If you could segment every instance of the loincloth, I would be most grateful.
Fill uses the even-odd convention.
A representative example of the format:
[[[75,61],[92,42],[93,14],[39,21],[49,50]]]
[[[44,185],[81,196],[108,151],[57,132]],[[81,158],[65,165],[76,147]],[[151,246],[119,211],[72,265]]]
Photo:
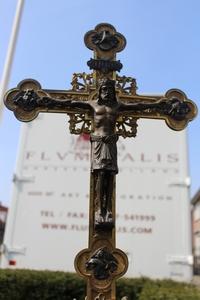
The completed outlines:
[[[118,136],[115,134],[107,136],[98,136],[92,135],[90,136],[91,144],[91,171],[93,172],[96,170],[103,170],[112,171],[110,172],[118,173],[117,157],[117,147],[116,142],[117,144]]]

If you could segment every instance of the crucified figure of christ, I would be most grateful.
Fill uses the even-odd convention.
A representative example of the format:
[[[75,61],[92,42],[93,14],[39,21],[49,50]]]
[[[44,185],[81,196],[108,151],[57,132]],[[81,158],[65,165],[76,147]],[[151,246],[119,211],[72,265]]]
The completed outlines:
[[[120,114],[141,111],[148,109],[153,109],[160,110],[165,114],[169,115],[177,119],[181,119],[187,113],[189,108],[187,105],[181,104],[179,100],[173,98],[167,102],[162,101],[154,102],[139,102],[125,103],[117,100],[115,89],[115,81],[107,78],[99,81],[99,88],[97,98],[96,100],[86,100],[88,101],[54,99],[50,97],[39,97],[33,90],[23,91],[16,95],[13,102],[18,106],[23,106],[24,110],[30,111],[36,107],[43,107],[57,109],[71,108],[83,111],[91,116],[92,124],[92,131],[90,135],[91,147],[91,171],[95,177],[95,227],[106,225],[112,227],[113,225],[112,208],[112,200],[114,181],[115,176],[118,172],[117,157],[117,144],[118,136],[116,133],[116,123]]]

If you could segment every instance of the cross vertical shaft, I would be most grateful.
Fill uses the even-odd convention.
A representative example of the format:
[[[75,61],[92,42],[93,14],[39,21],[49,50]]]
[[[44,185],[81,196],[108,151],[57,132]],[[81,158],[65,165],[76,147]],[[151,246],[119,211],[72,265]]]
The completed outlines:
[[[92,163],[90,177],[90,193],[89,226],[89,251],[85,250],[87,254],[84,258],[85,252],[78,254],[75,261],[75,267],[80,274],[87,273],[82,268],[82,260],[87,267],[87,270],[94,271],[91,277],[91,273],[87,281],[87,300],[116,300],[116,294],[115,283],[114,279],[117,268],[121,268],[120,274],[125,273],[128,266],[128,261],[126,255],[121,251],[116,249],[115,232],[115,203],[116,199],[115,178],[117,171],[117,163],[112,162],[113,166],[107,166],[105,163],[98,166],[99,163],[95,163],[95,147],[104,147],[101,136],[91,136],[91,159]],[[114,83],[116,78],[116,70],[122,67],[121,63],[116,61],[116,52],[120,51],[125,47],[126,41],[122,35],[116,32],[115,28],[111,25],[107,24],[98,24],[95,29],[86,33],[84,40],[87,47],[94,51],[94,57],[88,62],[88,66],[94,70],[93,75],[93,81],[97,90],[102,89],[102,85],[108,86],[107,79]],[[104,256],[107,266],[110,262],[110,266],[107,272],[102,268],[93,265],[93,261],[101,260],[101,256]],[[120,260],[115,258],[114,251],[116,251]],[[117,153],[115,153],[112,159],[117,160]],[[117,137],[113,135],[113,140]],[[121,266],[118,267],[119,261]],[[113,142],[116,146],[116,141]]]

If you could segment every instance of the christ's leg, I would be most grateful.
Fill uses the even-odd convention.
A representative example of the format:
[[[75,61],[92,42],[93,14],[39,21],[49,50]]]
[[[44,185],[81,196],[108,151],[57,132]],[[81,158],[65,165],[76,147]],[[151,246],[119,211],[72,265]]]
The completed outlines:
[[[114,176],[115,176],[113,172],[107,172],[106,181],[106,212],[106,218],[108,222],[112,222],[112,200],[114,185]]]
[[[105,222],[106,211],[106,207],[105,190],[105,171],[101,170],[98,170],[96,173],[96,182],[95,186],[96,200],[96,205],[95,220],[96,224],[99,224]]]

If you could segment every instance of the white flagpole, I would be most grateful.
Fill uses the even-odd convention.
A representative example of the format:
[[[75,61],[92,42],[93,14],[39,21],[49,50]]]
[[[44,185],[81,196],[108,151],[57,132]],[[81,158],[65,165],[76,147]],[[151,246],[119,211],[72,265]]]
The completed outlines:
[[[0,119],[2,114],[3,108],[3,97],[5,93],[8,86],[12,64],[14,54],[17,38],[18,33],[19,29],[22,12],[24,3],[24,0],[18,0],[16,8],[16,11],[13,23],[11,34],[8,47],[7,53],[5,61],[4,67],[0,84]]]

